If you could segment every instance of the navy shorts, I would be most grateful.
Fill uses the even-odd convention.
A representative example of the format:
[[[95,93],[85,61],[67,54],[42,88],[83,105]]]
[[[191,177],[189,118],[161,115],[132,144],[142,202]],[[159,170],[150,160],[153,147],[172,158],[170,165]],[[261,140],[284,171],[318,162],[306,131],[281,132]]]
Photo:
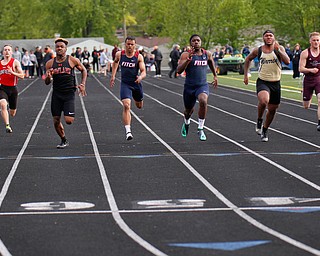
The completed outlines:
[[[187,85],[185,83],[184,88],[183,95],[184,105],[186,109],[192,109],[194,106],[199,95],[199,94],[204,93],[208,95],[209,95],[209,85],[207,84],[199,86]]]
[[[61,116],[62,111],[63,112],[65,116],[69,116],[74,117],[75,115],[75,95],[74,91],[66,92],[61,92],[53,91],[52,95],[51,106],[51,110],[52,116]]]
[[[303,84],[303,101],[307,101],[311,100],[314,91],[316,95],[320,93],[320,76],[316,76],[318,77],[304,77]]]
[[[120,96],[121,100],[126,99],[131,99],[133,98],[136,102],[140,102],[143,101],[143,94],[142,85],[141,83],[139,84],[134,83],[129,85],[129,84],[122,82],[121,81]]]
[[[17,107],[18,91],[16,86],[9,86],[1,85],[0,88],[0,100],[5,98],[9,105],[9,109],[15,110]]]
[[[280,81],[273,82],[261,80],[262,79],[258,78],[256,84],[256,90],[257,94],[261,91],[268,91],[269,93],[270,98],[269,101],[270,104],[274,104],[276,105],[280,104],[281,94],[281,88]]]

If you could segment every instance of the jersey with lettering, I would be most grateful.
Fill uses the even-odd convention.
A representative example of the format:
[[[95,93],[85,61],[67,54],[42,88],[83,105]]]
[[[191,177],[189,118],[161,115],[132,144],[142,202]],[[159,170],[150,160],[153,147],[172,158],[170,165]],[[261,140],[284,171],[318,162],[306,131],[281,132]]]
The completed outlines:
[[[15,60],[14,58],[10,58],[12,59],[5,65],[2,64],[0,60],[0,84],[7,86],[16,86],[16,85],[18,81],[18,77],[10,73],[9,72],[8,67],[9,67],[13,70],[14,70],[14,66],[13,65]]]
[[[137,78],[139,70],[138,59],[139,53],[137,50],[134,55],[134,56],[130,58],[126,56],[125,51],[126,50],[122,50],[121,55],[120,61],[121,71],[121,81],[127,84],[134,84],[134,82]]]
[[[54,58],[52,67],[53,71],[53,76],[52,74],[53,80],[53,90],[63,92],[71,91],[75,91],[76,90],[75,83],[75,79],[74,68],[71,68],[70,64],[69,63],[69,55],[67,55],[66,60],[62,62],[58,62],[57,63],[56,58]]]
[[[258,76],[261,80],[273,82],[274,81],[280,81],[281,77],[281,72],[282,68],[281,61],[275,51],[273,51],[269,53],[265,53],[263,52],[261,47],[260,46],[258,51],[260,51],[258,55],[259,63],[259,68],[258,72],[259,72]]]
[[[185,84],[188,85],[195,85],[199,86],[208,84],[207,83],[207,76],[208,56],[206,51],[202,49],[201,48],[202,54],[203,55],[193,55],[191,60],[185,70],[186,72],[186,77]]]
[[[316,74],[309,72],[310,73],[305,73],[305,78],[317,77],[320,76],[320,53],[318,56],[314,57],[311,53],[311,51],[309,47],[308,50],[308,56],[307,58],[305,67],[308,68],[318,68],[319,70]]]

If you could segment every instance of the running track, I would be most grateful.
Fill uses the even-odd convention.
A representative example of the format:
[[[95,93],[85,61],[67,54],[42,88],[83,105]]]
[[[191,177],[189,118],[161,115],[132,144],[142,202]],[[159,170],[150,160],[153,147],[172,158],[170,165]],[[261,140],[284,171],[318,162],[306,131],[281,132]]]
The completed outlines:
[[[119,99],[119,80],[114,89],[110,90],[107,77],[95,75],[89,77],[87,85],[88,97],[76,98],[76,122],[65,129],[71,146],[61,151],[55,148],[60,141],[53,128],[50,111],[51,88],[40,79],[19,81],[20,95],[17,116],[12,120],[13,134],[6,134],[3,124],[0,133],[0,255],[94,255],[139,256],[148,255],[201,256],[206,255],[285,256],[320,255],[320,133],[316,131],[316,109],[304,110],[300,103],[283,99],[278,113],[270,131],[269,143],[262,143],[254,130],[257,100],[255,94],[228,88],[222,85],[217,90],[211,89],[206,127],[207,142],[201,142],[197,137],[196,112],[187,139],[180,136],[183,106],[182,99],[183,79],[154,78],[152,71],[144,81],[145,105],[141,111],[133,107],[132,128],[134,139],[127,143],[121,121],[122,108]]]

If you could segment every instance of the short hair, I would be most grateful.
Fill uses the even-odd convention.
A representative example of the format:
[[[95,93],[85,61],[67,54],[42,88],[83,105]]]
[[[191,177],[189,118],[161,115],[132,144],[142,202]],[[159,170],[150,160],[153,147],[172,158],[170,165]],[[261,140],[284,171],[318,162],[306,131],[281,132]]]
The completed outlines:
[[[58,38],[55,40],[55,44],[59,42],[62,42],[67,46],[69,42],[67,42],[69,41],[63,38]]]
[[[193,36],[192,34],[189,40],[189,43],[191,43],[191,40],[194,38],[192,37],[196,37],[196,36],[200,38],[201,40],[201,36],[197,34],[193,34]]]
[[[269,30],[267,30],[263,33],[263,37],[266,33],[270,33],[274,35],[273,31],[268,29]]]
[[[131,36],[127,36],[125,40],[126,43],[128,41],[126,40],[131,40],[136,42],[136,41],[135,37]]]
[[[309,34],[309,39],[311,39],[311,37],[316,36],[320,36],[320,33],[318,32],[313,32]]]
[[[12,48],[13,48],[11,44],[5,44],[3,47],[3,49],[7,46],[11,47]]]

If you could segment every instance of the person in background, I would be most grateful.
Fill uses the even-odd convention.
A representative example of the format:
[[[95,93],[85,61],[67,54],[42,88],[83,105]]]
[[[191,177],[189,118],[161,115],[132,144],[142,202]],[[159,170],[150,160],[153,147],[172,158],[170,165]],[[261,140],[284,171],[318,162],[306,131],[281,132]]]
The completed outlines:
[[[41,46],[37,46],[36,49],[35,53],[34,53],[36,57],[37,61],[36,69],[37,75],[38,77],[42,77],[43,73],[43,55]]]
[[[290,64],[290,57],[287,55],[283,46],[279,45],[275,38],[274,33],[270,30],[266,30],[263,34],[264,45],[253,49],[251,53],[245,58],[244,75],[244,84],[248,86],[249,76],[248,78],[249,65],[254,58],[258,57],[259,61],[259,65],[258,78],[256,84],[256,88],[258,100],[258,117],[256,127],[256,132],[260,137],[262,142],[266,142],[269,140],[268,133],[268,129],[273,120],[280,103],[281,97],[281,87],[280,83],[282,66],[281,63]],[[266,109],[267,111],[265,121],[263,124],[263,116]]]
[[[98,51],[96,46],[95,45],[91,54],[92,58],[92,64],[93,72],[98,72],[99,70],[99,60],[100,52]]]
[[[116,53],[114,61],[112,65],[112,73],[110,81],[110,87],[112,88],[115,83],[115,78],[119,64],[121,67],[121,80],[120,97],[123,105],[122,118],[125,129],[126,135],[126,140],[132,140],[133,136],[131,130],[131,103],[132,99],[133,99],[137,108],[141,109],[143,106],[143,91],[141,82],[146,76],[146,70],[143,57],[136,49],[136,42],[135,38],[130,36],[125,39],[125,50],[119,51]]]
[[[317,99],[318,104],[317,113],[318,124],[317,125],[317,130],[320,131],[320,32],[312,32],[309,36],[309,40],[310,46],[306,49],[301,52],[299,66],[299,71],[304,74],[303,85],[303,105],[305,109],[309,109],[311,105],[313,92],[315,92]]]
[[[28,78],[29,78],[29,71],[32,64],[33,67],[33,64],[31,62],[30,56],[28,51],[26,50],[23,55],[21,63],[22,63],[24,72],[25,72],[25,77]]]
[[[17,108],[18,92],[17,88],[18,78],[23,79],[24,77],[24,73],[18,60],[12,57],[12,45],[5,45],[3,48],[3,60],[0,61],[0,99],[1,115],[3,120],[5,124],[5,128],[7,133],[12,133],[13,131],[10,125],[9,118],[9,113],[13,118],[16,114]],[[9,112],[8,111],[9,107]]]
[[[171,63],[171,69],[169,73],[169,76],[171,79],[173,74],[175,79],[176,77],[177,79],[177,70],[178,64],[180,57],[180,50],[179,52],[180,47],[179,45],[175,45],[170,53]]]
[[[162,53],[161,52],[158,48],[158,46],[154,46],[153,51],[150,53],[154,55],[155,65],[156,73],[155,77],[161,77],[161,64],[163,57]]]
[[[293,53],[292,59],[293,73],[293,78],[295,79],[299,79],[300,77],[299,66],[301,51],[302,53],[300,45],[297,43],[294,48]]]
[[[89,62],[90,54],[88,50],[87,47],[84,47],[84,49],[82,53],[81,54],[82,63],[86,58]]]
[[[50,60],[54,58],[54,54],[53,51],[49,45],[48,45],[44,48],[44,52],[45,54],[43,58],[44,72],[46,72],[46,63]]]
[[[22,58],[22,54],[19,50],[19,48],[20,47],[16,46],[14,52],[12,53],[12,57],[20,62],[21,65]]]
[[[31,78],[34,78],[35,69],[38,64],[37,65],[37,60],[36,55],[35,55],[33,50],[30,50],[30,60],[32,65],[30,66],[29,73]]]

